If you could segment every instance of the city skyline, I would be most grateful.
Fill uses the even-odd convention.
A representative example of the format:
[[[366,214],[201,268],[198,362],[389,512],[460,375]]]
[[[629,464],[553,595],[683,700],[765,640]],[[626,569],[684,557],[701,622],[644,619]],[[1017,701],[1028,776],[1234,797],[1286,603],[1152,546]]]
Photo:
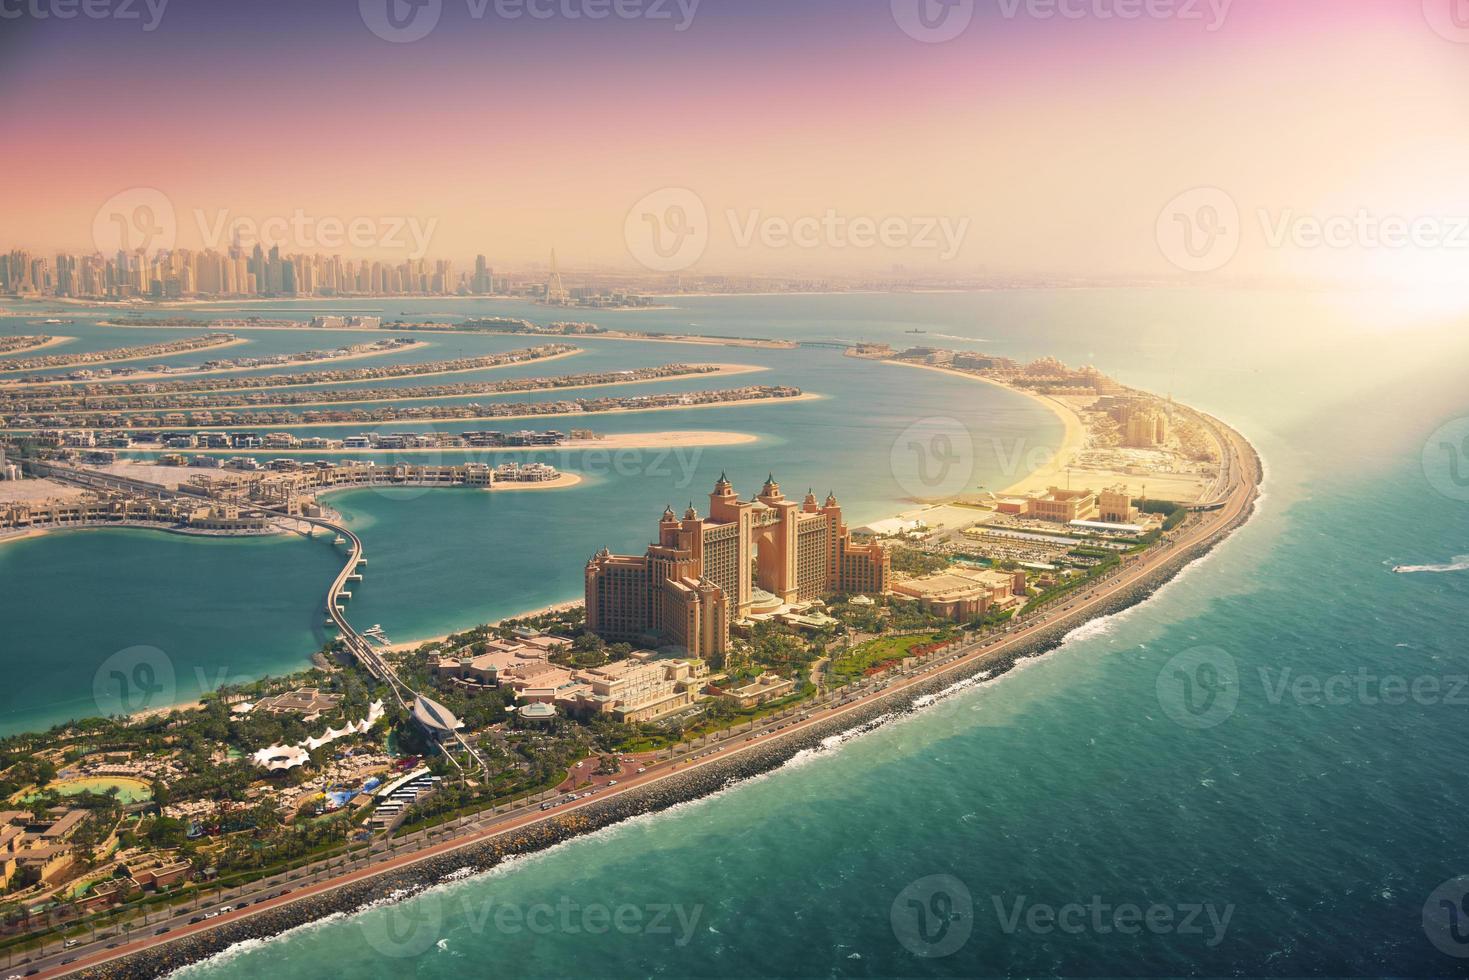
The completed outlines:
[[[647,271],[626,233],[649,196],[689,191],[703,210],[703,246],[686,270],[694,274],[768,271],[875,273],[899,265],[916,274],[1193,278],[1360,278],[1407,284],[1461,279],[1468,242],[1453,231],[1469,206],[1457,175],[1469,159],[1469,138],[1443,118],[1469,74],[1462,52],[1418,5],[1369,0],[1337,4],[1325,21],[1289,4],[1165,4],[1172,16],[1108,17],[1102,0],[1047,17],[1036,2],[973,6],[973,21],[943,44],[912,38],[886,2],[855,18],[838,4],[815,1],[798,6],[697,4],[686,27],[673,4],[668,18],[510,17],[444,3],[435,30],[408,44],[376,37],[355,3],[303,10],[277,3],[245,13],[222,5],[168,5],[154,29],[112,20],[8,19],[8,78],[29,90],[10,123],[21,154],[0,197],[11,237],[47,251],[76,251],[90,240],[99,211],[115,196],[151,188],[172,202],[180,247],[197,247],[223,220],[284,221],[301,212],[346,224],[413,219],[432,232],[432,254],[460,261],[488,249],[503,266],[539,261],[555,246],[568,266]],[[1239,213],[1237,248],[1215,267],[1199,271],[1160,248],[1158,223],[1177,196],[1216,188]],[[169,89],[173,111],[153,114],[146,127],[102,113],[80,137],[51,125],[115,76]],[[806,245],[782,227],[832,214],[844,225],[897,218],[908,226],[872,246],[821,226]],[[286,66],[272,71],[233,42],[270,37]],[[414,82],[430,70],[453,70],[455,88],[437,92]],[[924,245],[923,224],[945,220],[966,233]],[[63,51],[85,55],[82,69],[55,78],[49,67]],[[1432,225],[1432,234],[1394,245],[1394,223]],[[1344,100],[1341,83],[1349,77],[1373,99]],[[247,107],[263,101],[272,106],[268,128]],[[85,163],[101,147],[109,159],[105,172]],[[1101,88],[1074,83],[1089,76],[1108,78]]]

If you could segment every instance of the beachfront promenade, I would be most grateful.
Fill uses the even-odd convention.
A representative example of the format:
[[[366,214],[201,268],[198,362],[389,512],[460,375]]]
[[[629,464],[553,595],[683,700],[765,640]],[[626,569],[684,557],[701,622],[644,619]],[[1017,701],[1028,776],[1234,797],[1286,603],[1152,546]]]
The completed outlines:
[[[334,894],[351,897],[355,885],[379,876],[437,867],[440,859],[458,863],[500,841],[509,849],[539,827],[572,836],[660,806],[684,794],[676,787],[688,785],[688,799],[707,791],[704,787],[778,766],[798,750],[902,708],[985,670],[999,671],[1018,659],[1043,653],[1080,625],[1139,602],[1243,523],[1252,512],[1263,473],[1253,448],[1236,432],[1218,424],[1226,456],[1212,510],[1194,512],[1156,548],[1128,558],[1084,592],[1020,618],[1001,631],[948,645],[900,672],[841,688],[762,720],[758,726],[721,731],[694,745],[680,745],[639,773],[547,812],[539,810],[539,797],[460,816],[448,823],[221,893],[214,903],[250,904],[204,922],[190,923],[192,908],[146,923],[147,935],[109,950],[97,943],[62,953],[54,943],[40,962],[49,975],[100,967],[163,942],[190,941],[199,956],[247,935],[266,935],[325,914]]]

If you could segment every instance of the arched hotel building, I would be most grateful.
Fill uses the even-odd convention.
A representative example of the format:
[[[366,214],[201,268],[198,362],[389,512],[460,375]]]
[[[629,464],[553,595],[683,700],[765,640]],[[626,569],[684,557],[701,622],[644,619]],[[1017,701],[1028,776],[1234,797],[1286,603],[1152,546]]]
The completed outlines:
[[[639,643],[654,635],[663,643],[684,647],[693,658],[724,654],[731,622],[746,618],[757,604],[797,605],[833,593],[880,594],[888,589],[890,559],[882,545],[853,543],[834,494],[820,504],[810,491],[801,503],[786,499],[772,476],[753,500],[740,500],[723,474],[709,496],[709,516],[701,518],[691,504],[680,520],[669,507],[660,519],[658,540],[642,556],[614,555],[604,548],[585,567],[586,626],[606,639]]]

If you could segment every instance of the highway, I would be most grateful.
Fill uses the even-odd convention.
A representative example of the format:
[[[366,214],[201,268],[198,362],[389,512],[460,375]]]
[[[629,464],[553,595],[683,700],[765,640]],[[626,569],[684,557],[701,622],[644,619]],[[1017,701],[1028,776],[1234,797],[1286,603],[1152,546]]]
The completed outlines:
[[[598,789],[594,795],[541,811],[538,798],[514,809],[465,816],[435,828],[405,836],[391,850],[378,841],[343,871],[330,861],[223,893],[218,902],[200,907],[209,912],[227,904],[234,909],[198,923],[189,921],[201,913],[192,909],[147,923],[137,939],[101,939],[61,951],[58,944],[25,967],[52,977],[103,964],[160,942],[205,931],[390,870],[394,870],[590,806],[689,770],[722,762],[780,739],[852,714],[879,701],[935,679],[972,677],[989,661],[1020,648],[1056,627],[1074,628],[1106,612],[1111,601],[1200,546],[1230,531],[1249,511],[1257,497],[1261,476],[1254,451],[1241,435],[1221,426],[1218,430],[1226,450],[1218,509],[1194,513],[1163,542],[1146,552],[1128,558],[1087,591],[993,635],[976,640],[956,641],[909,670],[841,689],[768,719],[754,730],[724,731],[679,755],[647,765],[646,772],[619,779],[618,786]],[[355,542],[353,555],[360,558],[360,540],[337,524],[319,522]],[[329,608],[355,562],[353,558],[329,593]]]

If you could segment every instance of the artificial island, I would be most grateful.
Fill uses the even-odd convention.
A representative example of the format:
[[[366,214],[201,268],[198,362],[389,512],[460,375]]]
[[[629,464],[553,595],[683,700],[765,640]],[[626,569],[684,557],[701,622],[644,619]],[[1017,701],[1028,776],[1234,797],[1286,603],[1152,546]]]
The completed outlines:
[[[79,490],[86,501],[179,503],[195,512],[161,514],[156,525],[248,519],[311,533],[326,531],[345,551],[341,572],[327,589],[323,612],[337,634],[302,674],[222,687],[190,706],[153,705],[131,717],[92,718],[4,741],[0,854],[8,913],[0,942],[14,961],[113,975],[152,975],[204,957],[232,944],[431,883],[459,868],[483,868],[634,815],[702,795],[819,745],[1055,647],[1076,626],[1139,602],[1248,518],[1259,490],[1261,464],[1243,436],[1206,414],[1047,358],[1025,365],[971,353],[862,345],[846,353],[905,367],[956,372],[1046,401],[1066,427],[1060,453],[996,491],[974,487],[875,523],[849,527],[835,491],[787,495],[773,473],[746,498],[722,475],[704,500],[650,514],[651,542],[641,554],[595,550],[585,565],[582,599],[425,643],[399,645],[349,620],[351,590],[369,576],[365,542],[316,498],[342,481],[496,486],[499,471],[352,462],[302,466],[286,455],[267,464],[197,462],[266,442],[235,444],[239,419],[214,427],[164,425],[159,404],[151,425],[127,401],[86,405],[74,389],[44,406],[72,425],[111,416],[116,424],[49,428],[38,418],[8,435],[16,477]],[[194,438],[153,464],[127,463],[103,442]],[[241,398],[223,378],[148,395]],[[497,433],[491,446],[566,440],[554,432]],[[164,491],[144,475],[199,470]],[[591,378],[535,379],[537,388],[597,383]],[[49,381],[24,397],[54,398]]]

